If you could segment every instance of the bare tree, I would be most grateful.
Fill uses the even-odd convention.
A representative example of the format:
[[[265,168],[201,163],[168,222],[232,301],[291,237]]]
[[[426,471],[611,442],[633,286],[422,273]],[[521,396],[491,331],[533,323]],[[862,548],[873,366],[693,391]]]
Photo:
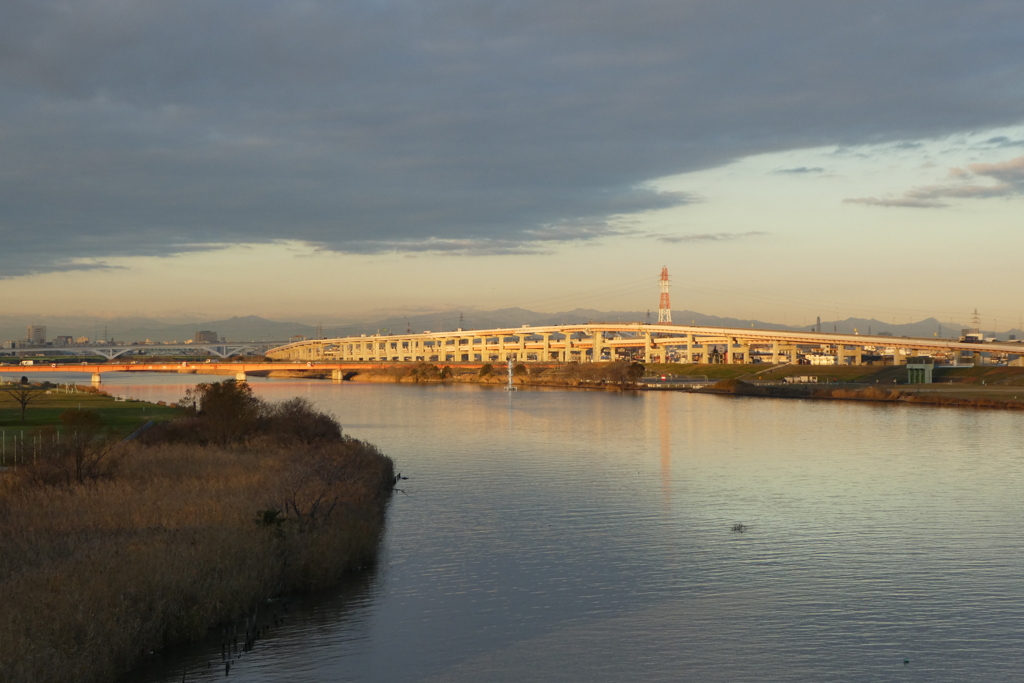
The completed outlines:
[[[38,459],[34,464],[32,475],[38,483],[54,485],[82,484],[90,480],[107,477],[113,474],[124,452],[117,437],[103,434],[103,422],[96,410],[72,410],[63,411],[60,417],[63,428],[59,435],[54,427],[46,427],[39,434],[39,442],[42,447]]]
[[[359,509],[360,501],[353,497],[362,489],[367,470],[362,464],[369,458],[378,458],[381,454],[374,446],[345,436],[341,440],[298,451],[293,455],[294,463],[293,474],[284,482],[284,512],[297,522],[300,530],[306,531],[326,522],[338,508],[350,511]]]
[[[33,387],[27,384],[20,384],[13,387],[4,387],[0,390],[21,406],[21,422],[25,423],[25,416],[28,405],[45,395],[44,391],[37,387]]]

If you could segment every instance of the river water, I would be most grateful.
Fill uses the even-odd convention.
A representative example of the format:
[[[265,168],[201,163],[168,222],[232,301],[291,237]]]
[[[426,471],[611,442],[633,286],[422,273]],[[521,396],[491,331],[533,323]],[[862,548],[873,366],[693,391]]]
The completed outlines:
[[[407,478],[391,504],[380,566],[331,591],[293,600],[285,623],[232,668],[230,680],[262,681],[1018,681],[1024,679],[1024,419],[1016,412],[719,397],[667,392],[631,394],[576,391],[504,391],[474,386],[415,386],[253,379],[255,392],[271,401],[304,395],[339,418],[347,433],[379,445]],[[133,683],[190,680],[223,678],[217,640],[166,653],[130,679]],[[107,390],[150,400],[176,400],[185,390],[181,377],[104,376]]]

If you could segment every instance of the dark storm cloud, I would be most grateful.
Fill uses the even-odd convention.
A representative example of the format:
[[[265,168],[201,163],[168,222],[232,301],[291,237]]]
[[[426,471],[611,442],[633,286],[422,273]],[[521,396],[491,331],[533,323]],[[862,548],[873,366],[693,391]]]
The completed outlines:
[[[614,217],[688,203],[693,197],[643,189],[651,178],[714,166],[750,154],[807,146],[892,141],[1017,122],[1023,109],[1024,5],[1016,1],[969,3],[922,0],[825,3],[796,0],[749,2],[663,0],[373,1],[178,0],[174,2],[6,0],[0,12],[0,277],[119,255],[174,253],[215,244],[296,239],[337,251],[429,250],[462,253],[532,253],[565,241],[596,240],[613,232]]]

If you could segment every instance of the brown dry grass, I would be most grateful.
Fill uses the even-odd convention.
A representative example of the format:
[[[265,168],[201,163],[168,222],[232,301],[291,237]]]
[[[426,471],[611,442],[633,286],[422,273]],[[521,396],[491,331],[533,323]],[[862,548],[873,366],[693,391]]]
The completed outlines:
[[[7,682],[110,681],[133,666],[143,654],[170,643],[200,637],[207,628],[250,611],[257,601],[287,591],[320,587],[336,581],[347,571],[374,561],[393,472],[392,462],[367,444],[348,440],[314,447],[269,443],[223,448],[182,445],[133,446],[123,456],[116,478],[69,486],[41,486],[24,469],[0,475],[0,680]],[[289,497],[302,506],[323,493],[337,503],[331,516],[300,524],[294,519],[263,525],[256,520],[259,510],[284,508]]]

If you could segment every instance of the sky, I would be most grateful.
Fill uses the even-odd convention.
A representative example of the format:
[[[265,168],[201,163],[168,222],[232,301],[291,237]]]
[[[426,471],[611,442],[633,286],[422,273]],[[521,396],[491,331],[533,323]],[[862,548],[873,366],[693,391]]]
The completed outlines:
[[[1024,5],[1018,2],[723,0],[412,1],[114,0],[6,0],[0,7],[0,314],[189,317],[255,315],[284,320],[344,320],[445,309],[638,310],[657,308],[659,269],[670,268],[673,308],[792,324],[856,316],[906,322],[929,316],[965,323],[977,308],[985,326],[1003,329],[1020,325],[1024,220]]]

